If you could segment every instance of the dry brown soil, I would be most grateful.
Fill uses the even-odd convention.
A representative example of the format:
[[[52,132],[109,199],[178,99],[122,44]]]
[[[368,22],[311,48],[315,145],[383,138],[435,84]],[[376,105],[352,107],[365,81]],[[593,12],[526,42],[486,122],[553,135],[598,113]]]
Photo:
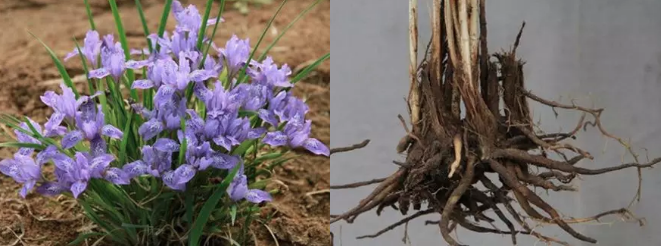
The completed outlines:
[[[89,25],[82,0],[0,0],[0,112],[16,115],[26,115],[43,124],[50,111],[38,98],[44,91],[57,89],[58,72],[42,45],[27,32],[32,32],[62,57],[74,47],[73,36],[81,42]],[[329,158],[315,157],[301,153],[301,158],[291,161],[278,170],[276,176],[285,186],[283,194],[264,208],[269,212],[278,212],[267,228],[261,224],[252,226],[257,245],[276,245],[276,240],[279,245],[330,245],[329,219],[330,195],[325,190],[329,188],[330,168]],[[19,186],[3,175],[0,179],[0,245],[65,245],[89,225],[82,215],[75,201],[58,198],[46,198],[33,193],[24,200],[17,195]],[[304,66],[330,51],[330,1],[323,1],[287,33],[270,53],[276,62],[289,64],[293,68]],[[330,64],[328,60],[308,78],[298,85],[295,94],[308,98],[311,109],[310,116],[314,123],[312,135],[330,145]],[[228,10],[224,15],[226,22],[221,25],[214,41],[221,46],[234,32],[241,37],[250,37],[253,46],[281,1],[271,5],[251,8],[249,14],[244,16],[233,10]],[[132,0],[117,0],[131,47],[144,47],[145,43],[137,10]],[[291,0],[285,6],[261,46],[262,50],[299,13],[313,0]],[[106,0],[90,0],[98,29],[102,34],[115,33],[115,24]],[[156,30],[163,6],[163,1],[142,0],[150,30]],[[79,60],[73,59],[66,63],[68,72],[72,77],[83,73]],[[11,157],[12,149],[0,149],[0,158]],[[186,2],[195,4],[201,9],[206,1],[196,0]],[[167,30],[172,30],[175,21],[170,17]],[[82,90],[84,83],[78,83]]]

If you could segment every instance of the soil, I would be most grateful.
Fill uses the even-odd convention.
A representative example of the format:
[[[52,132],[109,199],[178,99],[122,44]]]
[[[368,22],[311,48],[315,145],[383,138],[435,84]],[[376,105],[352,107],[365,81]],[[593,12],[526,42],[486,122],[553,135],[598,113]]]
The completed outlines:
[[[78,0],[2,0],[0,4],[0,78],[0,112],[15,115],[26,115],[43,124],[50,111],[38,98],[46,91],[57,88],[59,75],[43,46],[27,32],[33,32],[61,57],[74,48],[73,37],[81,43],[89,26],[82,1]],[[256,245],[330,245],[329,217],[330,205],[329,183],[330,179],[330,159],[298,153],[301,157],[286,164],[276,172],[275,178],[284,184],[283,194],[276,197],[275,201],[265,206],[264,210],[278,213],[267,227],[260,224],[252,226]],[[18,196],[19,185],[2,175],[0,184],[0,245],[65,245],[76,237],[79,231],[87,230],[89,225],[75,202],[61,198],[47,198],[34,193],[23,199]],[[288,31],[270,53],[277,63],[286,63],[295,70],[307,65],[330,51],[330,1],[323,1]],[[296,85],[295,94],[307,98],[311,111],[308,116],[314,121],[312,136],[330,145],[330,61],[326,61],[309,77]],[[248,15],[243,15],[228,6],[224,15],[225,21],[219,28],[214,41],[221,46],[234,33],[241,37],[250,37],[251,45],[255,44],[269,20],[278,8],[279,0],[264,6],[252,6]],[[129,45],[134,48],[145,47],[146,43],[134,2],[129,0],[117,0],[123,23],[129,37]],[[275,21],[272,28],[260,46],[260,51],[273,40],[281,30],[313,1],[309,0],[288,1]],[[107,2],[92,0],[91,4],[97,28],[101,34],[116,33],[113,17]],[[163,8],[162,1],[142,0],[142,5],[151,30],[155,31]],[[73,77],[84,73],[76,57],[65,64],[69,73]],[[13,150],[0,148],[0,158],[10,157]],[[206,1],[197,0],[181,2],[194,4],[202,9]],[[172,30],[175,23],[170,17],[167,30]],[[84,83],[78,83],[79,91],[84,88]],[[218,8],[215,0],[214,12]]]

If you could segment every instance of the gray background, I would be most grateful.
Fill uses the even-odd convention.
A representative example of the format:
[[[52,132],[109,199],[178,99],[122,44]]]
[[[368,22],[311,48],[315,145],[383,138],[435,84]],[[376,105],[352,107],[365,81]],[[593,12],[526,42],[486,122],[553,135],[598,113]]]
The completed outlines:
[[[486,2],[490,52],[511,47],[522,20],[527,22],[518,55],[528,62],[524,70],[529,88],[542,97],[568,102],[571,97],[586,106],[606,107],[603,119],[609,132],[632,140],[635,147],[648,147],[651,159],[661,154],[660,96],[661,85],[661,0],[616,1],[612,0],[501,0]],[[331,120],[332,147],[345,146],[368,138],[373,142],[363,150],[332,156],[332,184],[348,183],[387,176],[397,168],[390,161],[405,159],[395,153],[395,144],[404,133],[396,114],[407,116],[404,99],[408,91],[407,0],[336,0],[331,9],[333,64],[331,103],[334,115]],[[647,226],[641,227],[609,216],[602,224],[574,225],[580,231],[599,240],[599,245],[661,245],[661,172],[657,168],[644,171],[643,200],[632,209],[636,214],[647,219]],[[543,196],[566,216],[587,217],[603,211],[627,206],[636,191],[636,172],[632,169],[600,176],[586,176],[576,181],[581,193]],[[338,222],[331,226],[337,245],[402,245],[403,228],[398,228],[376,239],[356,240],[356,236],[373,233],[402,218],[397,211],[388,210],[379,218],[372,212],[363,215],[353,224]],[[592,129],[581,133],[575,143],[596,155],[595,161],[581,162],[583,166],[592,168],[615,165],[622,162],[623,149],[613,141],[607,140]],[[445,245],[437,226],[424,226],[424,219],[438,219],[438,214],[411,222],[408,229],[412,245]],[[556,121],[551,110],[532,104],[535,116],[547,131],[573,128],[580,114],[561,110]],[[332,191],[331,214],[338,214],[354,206],[372,190],[372,186],[359,189]],[[473,245],[512,245],[508,237],[479,234],[459,231],[458,237],[461,242]],[[429,0],[420,0],[420,46],[422,50],[429,37]],[[549,236],[556,235],[574,245],[584,245],[553,228],[541,229]],[[520,235],[518,245],[534,245],[537,240]]]

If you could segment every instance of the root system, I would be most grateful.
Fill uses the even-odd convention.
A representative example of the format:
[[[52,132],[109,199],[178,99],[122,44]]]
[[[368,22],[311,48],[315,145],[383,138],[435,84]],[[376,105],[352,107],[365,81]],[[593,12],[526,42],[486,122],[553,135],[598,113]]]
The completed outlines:
[[[638,163],[638,157],[627,142],[605,131],[599,118],[604,109],[593,109],[546,100],[526,90],[523,69],[524,64],[516,55],[525,23],[521,27],[511,50],[492,54],[487,49],[487,33],[484,0],[451,1],[434,0],[432,12],[432,36],[422,63],[417,64],[417,1],[411,0],[410,24],[411,82],[408,103],[410,109],[411,129],[404,125],[407,133],[397,145],[397,152],[406,153],[406,162],[394,162],[399,166],[398,170],[388,177],[352,184],[334,186],[330,189],[344,189],[379,183],[373,192],[352,209],[342,214],[331,216],[331,224],[339,221],[354,222],[360,214],[374,210],[379,214],[387,207],[392,207],[406,217],[381,231],[360,238],[373,238],[423,215],[438,214],[440,221],[428,221],[427,224],[437,225],[445,241],[454,246],[460,245],[450,234],[459,226],[477,233],[509,234],[515,245],[518,233],[533,236],[543,241],[567,245],[567,243],[534,231],[535,223],[556,225],[573,237],[582,241],[593,243],[598,241],[574,230],[569,224],[598,220],[605,215],[619,215],[629,219],[639,220],[625,208],[609,211],[587,218],[573,219],[564,217],[552,206],[533,191],[536,187],[557,192],[576,191],[570,184],[576,177],[583,175],[598,175],[627,168],[638,168],[639,186],[636,199],[640,196],[641,170],[661,162],[661,157],[646,163]],[[598,169],[589,169],[578,166],[580,161],[593,158],[592,154],[568,142],[582,129],[586,130],[588,126],[596,127],[605,137],[616,140],[628,150],[635,162]],[[571,132],[540,133],[532,120],[528,99],[550,107],[582,112],[583,116]],[[333,153],[351,150],[365,146],[367,142],[362,144],[339,149]],[[502,230],[492,225],[498,219],[508,227]],[[557,154],[558,159],[551,158],[547,153]],[[490,218],[486,214],[495,214],[498,218]],[[514,209],[515,202],[521,209]],[[592,121],[585,121],[588,115]],[[411,209],[416,211],[408,216]]]

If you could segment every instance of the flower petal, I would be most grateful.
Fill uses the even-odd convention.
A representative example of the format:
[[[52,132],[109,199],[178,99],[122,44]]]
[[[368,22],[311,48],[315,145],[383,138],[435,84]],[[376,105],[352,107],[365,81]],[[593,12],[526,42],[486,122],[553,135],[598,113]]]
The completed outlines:
[[[178,143],[175,141],[171,139],[167,138],[161,138],[157,139],[153,146],[156,149],[163,152],[174,152],[178,151],[180,147]]]
[[[149,60],[142,60],[140,61],[130,60],[125,63],[126,68],[133,69],[139,69],[144,67],[150,65],[151,61]]]
[[[103,68],[102,68],[94,70],[90,71],[89,70],[88,77],[91,78],[95,78],[100,79],[105,77],[109,75],[110,75],[110,73],[107,69]]]
[[[87,187],[87,182],[85,181],[78,181],[74,183],[73,183],[70,189],[74,197],[74,198],[78,198],[79,195],[83,192],[84,192]]]
[[[135,80],[132,85],[131,88],[134,89],[148,89],[154,87],[154,82],[150,80],[146,79],[141,79],[143,80]]]
[[[215,168],[227,170],[234,168],[239,162],[240,161],[239,157],[221,153],[220,152],[216,152],[210,155],[212,160],[211,166],[215,167]]]
[[[102,134],[111,138],[117,139],[121,139],[123,136],[123,132],[119,129],[111,125],[105,125],[101,130],[101,132]]]
[[[160,133],[161,132],[162,132],[164,127],[162,123],[156,119],[153,119],[146,122],[142,125],[139,128],[138,132],[141,137],[146,141],[154,137]]]
[[[330,155],[330,151],[329,148],[320,141],[316,139],[312,138],[308,138],[308,139],[304,141],[303,146],[304,148],[313,153],[317,155],[321,155],[328,156]]]
[[[124,172],[131,178],[139,176],[146,174],[148,170],[148,166],[143,161],[140,160],[127,164],[122,167]]]
[[[250,202],[257,204],[267,201],[269,202],[273,200],[272,199],[271,195],[267,192],[262,190],[256,189],[250,189],[246,194],[245,199]]]
[[[195,70],[189,74],[189,78],[191,81],[200,82],[204,81],[211,78],[217,77],[218,75],[215,71],[205,70]]]
[[[127,185],[130,183],[130,179],[128,174],[126,173],[121,169],[114,167],[110,167],[105,173],[104,178],[114,184],[119,185]]]
[[[90,172],[91,177],[97,178],[101,178],[102,176],[103,171],[109,166],[111,162],[115,160],[115,157],[111,155],[107,154],[104,154],[99,156],[92,159],[89,163],[88,171]]]
[[[80,142],[83,138],[83,132],[79,130],[75,130],[70,132],[63,136],[61,143],[63,149],[68,149],[73,147]]]
[[[283,146],[287,144],[288,138],[285,134],[279,131],[275,132],[270,132],[266,134],[262,141],[265,143],[270,145],[274,147]]]

